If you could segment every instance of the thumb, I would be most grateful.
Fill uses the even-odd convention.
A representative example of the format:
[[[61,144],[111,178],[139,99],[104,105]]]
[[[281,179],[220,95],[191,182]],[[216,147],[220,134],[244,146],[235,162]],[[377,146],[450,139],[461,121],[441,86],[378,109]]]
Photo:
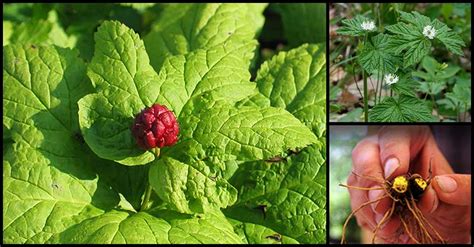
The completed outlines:
[[[439,199],[444,202],[449,204],[461,206],[466,206],[470,205],[471,201],[471,175],[455,174],[451,174],[447,175],[441,175],[434,177],[433,187],[435,190]]]

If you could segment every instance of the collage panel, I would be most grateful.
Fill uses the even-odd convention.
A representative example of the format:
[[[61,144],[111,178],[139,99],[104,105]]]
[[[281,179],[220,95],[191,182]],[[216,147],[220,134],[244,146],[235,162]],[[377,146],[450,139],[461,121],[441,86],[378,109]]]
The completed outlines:
[[[3,218],[2,245],[19,244],[325,244],[327,240],[327,168],[326,164],[327,15],[327,3],[20,3],[3,3]]]
[[[430,243],[451,243],[464,244],[471,243],[471,125],[329,125],[329,238],[328,243],[344,244],[349,243],[393,243],[397,244]]]
[[[3,244],[381,244],[440,244],[444,243],[471,244],[471,3],[268,3],[3,3]]]
[[[471,122],[471,3],[330,3],[329,8],[329,102],[329,122]]]

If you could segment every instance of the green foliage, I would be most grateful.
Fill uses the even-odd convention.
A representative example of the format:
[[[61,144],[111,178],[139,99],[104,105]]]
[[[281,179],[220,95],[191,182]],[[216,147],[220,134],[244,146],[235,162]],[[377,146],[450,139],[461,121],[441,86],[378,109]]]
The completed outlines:
[[[390,85],[390,89],[391,89],[399,95],[407,95],[413,97],[417,97],[415,89],[417,84],[413,79],[412,79],[410,74],[405,74],[407,75],[401,75],[399,80],[397,83]]]
[[[422,61],[421,66],[426,71],[416,71],[412,72],[412,76],[424,79],[419,84],[418,89],[420,92],[432,95],[435,95],[443,91],[446,87],[446,81],[450,78],[456,75],[460,68],[457,66],[449,66],[446,64],[440,64],[433,58],[427,55]]]
[[[371,42],[366,42],[363,48],[362,47],[361,53],[358,57],[358,61],[361,66],[369,73],[373,73],[379,71],[386,73],[394,73],[400,63],[400,58],[396,55],[398,54],[391,49],[392,45],[392,41],[390,36],[382,33],[372,37]]]
[[[167,56],[172,55],[186,54],[201,48],[209,49],[229,42],[229,40],[250,40],[255,37],[262,27],[264,22],[262,13],[267,4],[175,4],[168,7],[162,12],[160,18],[152,25],[152,30],[145,38],[145,44],[151,59],[152,66],[158,71]]]
[[[326,4],[322,3],[280,3],[275,5],[274,4],[276,10],[281,16],[285,34],[290,46],[295,47],[299,46],[305,43],[318,43],[326,41]]]
[[[430,109],[426,106],[424,102],[416,98],[403,95],[398,98],[394,98],[390,97],[385,99],[380,103],[375,106],[369,113],[370,121],[381,122],[430,122],[434,120],[431,114]]]
[[[363,77],[370,78],[369,80],[363,79],[365,88],[369,82],[376,93],[372,96],[364,93],[364,103],[373,102],[374,106],[369,115],[371,121],[431,121],[436,118],[442,119],[436,101],[450,109],[468,111],[467,96],[471,94],[469,90],[460,96],[461,88],[466,91],[467,87],[451,85],[461,68],[457,65],[444,63],[440,64],[431,56],[440,55],[434,48],[438,48],[438,44],[443,44],[446,49],[453,54],[462,56],[465,43],[457,31],[453,30],[440,20],[423,15],[416,11],[405,12],[407,6],[396,6],[386,9],[386,5],[381,4],[375,5],[361,5],[364,10],[371,11],[371,16],[379,16],[378,21],[386,20],[379,15],[390,11],[399,16],[392,20],[388,17],[386,21],[394,23],[385,27],[383,23],[378,23],[379,27],[373,27],[369,18],[357,14],[355,18],[340,20],[341,26],[336,32],[340,35],[359,36],[355,51],[358,65],[364,70]],[[354,121],[353,114],[338,119],[342,121]],[[417,98],[421,96],[425,98],[430,95],[431,104]],[[390,94],[382,94],[383,90],[390,90]],[[334,110],[340,109],[336,104],[332,106]],[[437,117],[431,117],[431,112],[436,113]],[[375,84],[371,79],[376,77]],[[346,68],[353,66],[348,64]],[[397,95],[392,97],[393,92]],[[371,101],[370,96],[375,98]],[[419,109],[414,109],[420,105]]]
[[[368,21],[372,21],[371,19],[361,15],[356,15],[354,18],[350,19],[343,19],[341,22],[343,26],[336,30],[339,35],[359,36],[363,36],[367,34],[369,33],[367,32],[373,32],[377,31],[377,28],[373,28],[375,29],[369,31],[362,28],[363,23]]]
[[[450,31],[452,30],[443,23],[436,19],[432,21],[427,17],[422,15],[415,11],[411,13],[400,11],[399,10],[401,22],[386,27],[386,30],[396,35],[398,47],[396,50],[398,52],[405,51],[404,56],[404,68],[422,61],[421,60],[424,56],[430,53],[431,44],[431,40],[423,34],[424,28],[428,26],[432,26],[436,32],[434,38],[442,42],[446,47],[450,51],[457,55],[463,55],[461,48],[465,44],[457,33]]]
[[[275,56],[261,65],[255,81],[251,81],[250,66],[257,50],[257,37],[265,20],[262,14],[266,4],[99,4],[88,13],[86,4],[18,5],[11,4],[7,7],[10,19],[4,21],[3,76],[4,85],[3,106],[3,168],[3,223],[4,243],[52,243],[93,244],[116,243],[126,244],[191,243],[219,244],[230,243],[323,243],[326,235],[326,149],[325,136],[326,48],[324,44],[305,44]],[[175,113],[180,127],[179,141],[174,146],[163,148],[158,155],[138,148],[131,134],[130,127],[136,114],[154,103],[165,105]],[[150,30],[140,24],[151,13],[160,16],[150,21]],[[121,18],[128,19],[126,24],[116,20]]]
[[[326,92],[326,65],[325,46],[319,45],[303,45],[288,52],[282,52],[275,56],[269,61],[263,63],[257,75],[256,82],[259,93],[269,99],[269,101],[259,105],[268,105],[285,108],[309,127],[319,136],[323,136],[325,132]],[[257,102],[263,98],[256,96],[250,99]]]
[[[260,225],[246,222],[242,222],[232,219],[230,219],[231,224],[233,224],[235,232],[241,237],[244,243],[253,244],[298,244],[298,241],[290,237],[280,234],[276,232],[270,228]]]
[[[230,208],[223,212],[230,217],[265,226],[291,237],[303,243],[308,242],[312,239],[325,240],[326,201],[324,196],[326,192],[325,163],[325,148],[319,144],[314,144],[304,149],[296,155],[292,155],[286,158],[286,161],[275,163],[261,161],[244,163],[239,167],[231,181],[241,193],[236,204]]]
[[[75,42],[75,38],[67,35],[62,28],[57,22],[57,15],[55,11],[51,10],[48,15],[48,19],[45,20],[41,19],[35,19],[24,22],[20,24],[12,31],[10,36],[7,40],[7,42],[15,43],[30,44],[53,44],[62,47],[70,47],[74,46]]]
[[[151,88],[157,87],[158,76],[149,63],[148,57],[143,44],[138,35],[119,22],[107,22],[100,26],[95,36],[96,44],[96,49],[94,57],[88,67],[88,75],[97,92],[87,96],[79,101],[79,120],[85,140],[96,154],[100,157],[113,160],[123,164],[132,165],[148,163],[154,159],[154,155],[150,152],[145,152],[138,149],[132,136],[129,127],[132,123],[134,116],[143,109],[152,105],[159,93]]]
[[[471,83],[470,79],[468,80],[463,80],[463,82],[457,82],[454,86],[452,92],[448,92],[445,99],[438,100],[438,104],[445,105],[446,108],[459,111],[464,112],[468,111],[471,107]]]

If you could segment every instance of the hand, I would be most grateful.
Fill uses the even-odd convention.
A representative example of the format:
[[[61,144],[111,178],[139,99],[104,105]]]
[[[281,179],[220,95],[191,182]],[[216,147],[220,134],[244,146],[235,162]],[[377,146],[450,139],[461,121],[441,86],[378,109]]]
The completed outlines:
[[[353,169],[354,173],[365,176],[361,177],[351,173],[347,182],[348,186],[369,187],[380,187],[380,182],[386,179],[390,181],[397,176],[406,174],[410,172],[419,174],[426,180],[429,175],[429,168],[431,159],[432,180],[417,204],[419,208],[425,217],[448,243],[471,243],[470,233],[471,227],[471,194],[470,187],[471,179],[470,175],[455,174],[445,158],[439,149],[429,128],[425,126],[386,126],[381,128],[374,134],[364,139],[357,144],[352,153]],[[355,214],[359,226],[373,231],[376,227],[392,204],[392,199],[389,197],[365,207]],[[377,236],[382,242],[413,243],[407,234],[400,234],[404,228],[397,214],[393,214],[391,218],[378,230]],[[385,194],[385,190],[363,190],[349,189],[352,209],[356,209],[364,203],[379,198]]]

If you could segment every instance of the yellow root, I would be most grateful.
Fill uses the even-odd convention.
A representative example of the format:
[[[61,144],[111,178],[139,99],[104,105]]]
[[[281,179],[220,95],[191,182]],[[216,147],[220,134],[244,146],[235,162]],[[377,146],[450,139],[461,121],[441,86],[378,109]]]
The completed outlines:
[[[383,224],[391,217],[394,211],[395,207],[395,200],[394,202],[393,200],[391,209],[387,210],[383,217],[373,232],[372,243],[373,245],[375,242],[375,238],[378,232],[378,231]]]
[[[436,229],[433,226],[424,216],[421,211],[417,206],[416,208],[416,203],[412,197],[411,200],[414,206],[415,212],[416,210],[421,217],[424,222],[426,222],[429,227],[436,235],[439,241],[443,243],[447,243],[446,242]]]
[[[438,243],[436,242],[446,243],[439,233],[425,217],[417,206],[415,200],[411,195],[409,199],[406,197],[398,199],[394,197],[390,192],[391,183],[380,178],[368,175],[362,175],[358,174],[354,171],[351,172],[356,176],[378,182],[380,187],[370,187],[372,188],[344,185],[343,183],[338,185],[350,189],[362,190],[366,191],[375,190],[384,190],[386,194],[376,199],[363,203],[348,216],[344,222],[341,240],[341,244],[345,244],[345,234],[348,223],[352,217],[361,209],[373,203],[375,203],[385,198],[390,197],[392,200],[392,207],[386,212],[381,220],[373,231],[372,242],[374,245],[377,234],[380,229],[392,216],[396,211],[403,225],[403,230],[401,227],[399,230],[406,233],[412,241],[418,244],[423,243]],[[397,207],[397,202],[400,202],[402,207],[406,205],[410,213],[406,214],[406,210],[400,211]],[[431,164],[432,158],[430,160],[429,175],[426,181],[429,186],[432,176]]]
[[[424,226],[423,223],[418,216],[418,215],[415,211],[410,205],[410,203],[406,197],[405,200],[405,201],[408,208],[411,213],[412,213],[415,218],[418,225],[420,226],[421,230],[421,234],[427,236],[431,244],[432,242],[433,244],[433,238],[432,240],[431,236]]]
[[[400,214],[400,219],[404,227],[405,231],[408,235],[415,243],[420,244],[420,242],[416,240],[412,234],[409,230],[407,225],[403,219],[403,218]]]
[[[345,187],[350,189],[365,190],[383,190],[386,188],[380,187],[373,187],[369,188],[365,187],[349,186],[350,185],[339,184],[339,186]]]
[[[385,180],[381,179],[380,178],[368,175],[361,175],[352,170],[352,173],[356,176],[361,178],[365,178],[373,181],[378,182],[382,184],[386,183],[385,182]]]
[[[341,244],[343,244],[345,239],[345,233],[347,225],[351,217],[361,209],[366,206],[379,201],[383,199],[389,197],[386,195],[381,197],[380,197],[371,201],[361,204],[358,208],[351,212],[351,214],[347,217],[345,222],[343,226],[343,228],[341,240]]]

